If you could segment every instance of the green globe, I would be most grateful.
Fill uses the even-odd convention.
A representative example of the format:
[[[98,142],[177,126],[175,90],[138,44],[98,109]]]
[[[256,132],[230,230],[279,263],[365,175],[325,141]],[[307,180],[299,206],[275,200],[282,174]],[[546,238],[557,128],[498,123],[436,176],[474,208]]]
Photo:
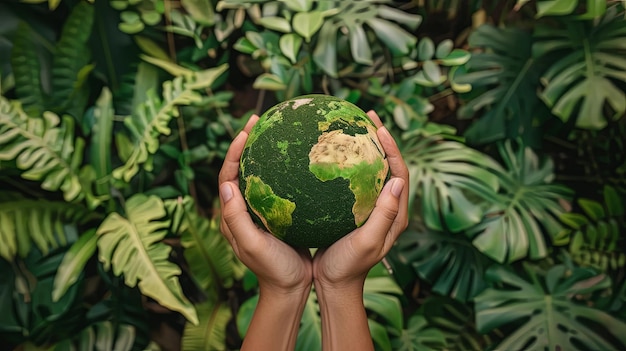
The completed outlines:
[[[239,185],[254,221],[278,238],[295,247],[308,248],[322,248],[328,246],[366,222],[388,177],[389,167],[382,147],[376,135],[376,127],[364,111],[353,104],[336,97],[316,94],[297,97],[275,105],[262,115],[251,131],[241,157]]]

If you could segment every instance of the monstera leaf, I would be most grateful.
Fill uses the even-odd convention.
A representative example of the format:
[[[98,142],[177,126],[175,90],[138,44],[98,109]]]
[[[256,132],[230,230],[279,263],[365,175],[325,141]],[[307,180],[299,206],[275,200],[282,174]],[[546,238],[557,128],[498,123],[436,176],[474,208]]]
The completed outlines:
[[[487,277],[495,286],[486,290],[475,299],[476,321],[479,331],[484,333],[506,326],[511,328],[506,337],[495,349],[504,350],[617,350],[626,349],[626,323],[613,317],[604,311],[591,307],[585,302],[585,297],[609,288],[611,283],[608,277],[593,270],[557,264],[545,272],[538,272],[533,268],[528,269],[531,279],[529,282],[503,266],[495,266],[487,271]]]
[[[41,182],[41,187],[46,190],[53,191],[59,190],[63,192],[65,200],[69,202],[82,199],[85,195],[86,190],[81,186],[80,171],[84,143],[82,139],[75,137],[73,119],[69,117],[62,118],[51,112],[45,112],[42,116],[31,117],[25,114],[18,103],[9,101],[0,95],[0,161],[15,160],[17,168],[23,171],[21,175],[24,179]]]
[[[413,231],[407,231],[400,236],[390,254],[394,267],[398,265],[407,265],[414,269],[418,276],[431,284],[433,292],[454,298],[460,301],[468,301],[487,287],[483,277],[487,266],[492,262],[472,245],[471,241],[462,235],[443,232],[425,231],[421,232]]]
[[[535,33],[536,40],[533,46],[533,57],[552,59],[553,64],[546,70],[541,79],[545,87],[539,95],[553,113],[564,121],[573,119],[579,128],[602,129],[607,125],[607,121],[618,119],[626,112],[626,94],[623,89],[623,85],[626,81],[626,50],[622,44],[626,39],[626,27],[623,23],[623,16],[617,13],[617,9],[613,6],[597,24],[591,25],[583,21],[577,22],[569,21],[561,28],[537,26]],[[555,54],[558,59],[554,60]]]
[[[536,108],[541,103],[537,96],[536,91],[540,75],[543,71],[543,64],[533,58],[531,49],[532,41],[531,35],[521,29],[515,28],[502,29],[486,24],[473,31],[469,39],[469,44],[472,48],[482,50],[472,54],[471,58],[464,68],[467,73],[454,75],[453,83],[457,85],[471,85],[473,91],[466,96],[471,97],[458,111],[459,118],[470,118],[480,116],[465,132],[468,142],[478,144],[488,143],[507,138],[517,138],[521,133],[532,131]]]
[[[169,222],[166,217],[166,212],[162,201],[155,196],[146,196],[141,193],[129,198],[125,205],[126,218],[114,212],[109,214],[97,229],[99,251],[98,255],[106,270],[111,269],[115,275],[119,276],[123,274],[126,285],[133,287],[137,285],[143,294],[154,299],[165,307],[179,312],[193,324],[198,324],[198,318],[195,310],[183,293],[177,277],[181,272],[180,268],[168,260],[172,248],[161,241],[168,232]]]
[[[459,232],[472,226],[480,221],[484,211],[479,204],[486,199],[493,199],[499,188],[498,174],[502,172],[500,165],[489,157],[456,141],[448,141],[438,136],[426,137],[428,138],[414,137],[400,147],[410,172],[411,194],[416,194],[421,202],[425,225],[433,230],[442,231]]]
[[[422,315],[416,314],[411,317],[408,322],[408,327],[399,335],[393,340],[393,350],[400,351],[418,351],[416,350],[433,351],[440,350],[445,348],[445,336],[440,330],[430,327],[426,318]]]
[[[496,201],[492,203],[483,220],[477,225],[466,232],[480,251],[498,262],[511,262],[527,257],[534,259],[545,257],[549,251],[546,239],[551,240],[559,234],[563,227],[558,217],[565,212],[565,204],[570,200],[572,191],[564,186],[551,183],[553,178],[553,164],[550,159],[541,159],[528,147],[515,147],[508,141],[499,145],[500,155],[508,170],[506,175],[499,177],[503,190]]]

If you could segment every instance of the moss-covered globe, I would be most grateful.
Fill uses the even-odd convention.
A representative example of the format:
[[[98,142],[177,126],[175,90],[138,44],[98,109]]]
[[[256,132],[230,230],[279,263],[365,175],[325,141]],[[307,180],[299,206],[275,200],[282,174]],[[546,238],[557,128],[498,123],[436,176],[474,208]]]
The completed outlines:
[[[251,130],[241,158],[240,167],[240,187],[255,222],[280,239],[295,247],[309,248],[326,247],[365,223],[374,207],[378,196],[388,176],[389,168],[383,149],[376,135],[376,127],[364,111],[353,104],[333,96],[321,95],[305,95],[278,104],[266,111]]]

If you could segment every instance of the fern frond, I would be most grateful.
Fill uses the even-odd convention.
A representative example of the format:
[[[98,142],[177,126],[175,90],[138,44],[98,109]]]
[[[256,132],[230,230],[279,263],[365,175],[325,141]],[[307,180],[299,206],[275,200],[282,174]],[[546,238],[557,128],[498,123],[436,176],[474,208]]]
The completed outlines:
[[[30,26],[25,22],[20,22],[15,33],[15,38],[13,42],[13,47],[11,51],[11,64],[16,82],[15,83],[15,91],[18,98],[21,102],[24,110],[29,116],[40,116],[44,109],[45,103],[41,84],[40,71],[41,66],[33,41],[34,33]]]
[[[184,255],[194,279],[200,288],[206,293],[213,296],[218,296],[219,289],[231,287],[235,277],[235,266],[237,261],[230,246],[220,232],[219,227],[219,217],[210,219],[202,217],[195,212],[191,204],[184,212],[184,223],[182,235],[182,244],[185,249]]]
[[[41,182],[41,187],[46,190],[53,191],[61,190],[67,202],[83,199],[82,187],[79,176],[79,168],[82,158],[84,144],[83,140],[74,136],[74,121],[69,117],[64,117],[63,121],[55,114],[51,112],[44,112],[43,118],[36,118],[27,116],[18,103],[11,102],[0,96],[0,160],[15,160],[18,169],[24,171],[21,175],[24,179]]]
[[[97,230],[99,254],[99,258],[106,270],[111,269],[116,276],[124,275],[125,283],[130,287],[138,286],[143,294],[154,299],[166,308],[179,312],[193,324],[198,325],[198,319],[195,309],[183,294],[178,278],[181,272],[180,268],[168,260],[172,248],[161,241],[168,232],[169,222],[163,202],[156,196],[146,196],[142,194],[137,194],[126,201],[126,219],[117,213],[110,213]]]
[[[197,326],[186,324],[182,338],[182,350],[189,350],[206,351],[217,350],[226,350],[225,342],[226,338],[226,327],[232,316],[232,314],[228,304],[223,301],[214,302],[209,300],[196,306],[199,316],[199,323]]]
[[[64,226],[69,223],[82,223],[88,211],[82,206],[60,202],[54,202],[41,199],[34,200],[22,198],[5,193],[0,196],[0,257],[12,262],[16,256],[25,257],[30,251],[33,244],[45,255],[52,249],[67,245],[68,240]]]
[[[113,171],[113,176],[117,179],[122,179],[127,182],[139,171],[139,167],[143,165],[144,169],[151,170],[151,157],[158,149],[160,145],[158,138],[162,135],[168,135],[172,132],[168,125],[171,119],[179,116],[178,106],[188,105],[202,101],[202,95],[195,90],[208,88],[220,74],[225,71],[226,64],[216,68],[194,73],[193,75],[176,77],[172,80],[163,82],[162,99],[156,96],[154,92],[148,91],[146,101],[140,105],[135,113],[124,120],[124,124],[130,134],[130,138],[118,137],[117,141],[119,150],[128,150],[128,154],[121,152],[124,164]]]
[[[625,229],[625,223],[620,220],[626,213],[624,209],[626,202],[620,199],[613,187],[605,186],[603,203],[588,199],[579,199],[578,202],[584,213],[565,213],[559,218],[568,226],[560,234],[569,244],[569,251],[574,261],[583,266],[590,266],[605,272],[626,267],[626,250],[624,250],[622,234]]]
[[[89,64],[91,57],[88,42],[92,30],[94,14],[94,6],[85,2],[79,2],[72,10],[63,27],[59,40],[56,44],[52,67],[52,88],[50,94],[50,102],[51,110],[58,112],[70,112],[77,116],[82,116],[89,94],[88,86],[85,84],[89,73],[93,70],[94,66]]]

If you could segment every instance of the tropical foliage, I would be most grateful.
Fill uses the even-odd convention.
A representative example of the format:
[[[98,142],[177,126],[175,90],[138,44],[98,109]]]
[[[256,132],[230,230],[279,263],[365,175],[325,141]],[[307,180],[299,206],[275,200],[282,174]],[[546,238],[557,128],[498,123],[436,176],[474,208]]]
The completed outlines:
[[[258,299],[256,278],[236,258],[219,231],[217,175],[229,143],[252,113],[260,113],[277,101],[312,92],[331,94],[376,111],[398,142],[410,172],[410,224],[385,260],[370,271],[363,294],[372,338],[378,350],[480,350],[485,349],[626,350],[626,10],[624,1],[592,0],[443,1],[189,0],[13,0],[0,3],[0,292],[0,338],[3,349],[62,350],[238,350]],[[313,292],[306,304],[296,349],[320,349],[321,337],[319,307]]]

